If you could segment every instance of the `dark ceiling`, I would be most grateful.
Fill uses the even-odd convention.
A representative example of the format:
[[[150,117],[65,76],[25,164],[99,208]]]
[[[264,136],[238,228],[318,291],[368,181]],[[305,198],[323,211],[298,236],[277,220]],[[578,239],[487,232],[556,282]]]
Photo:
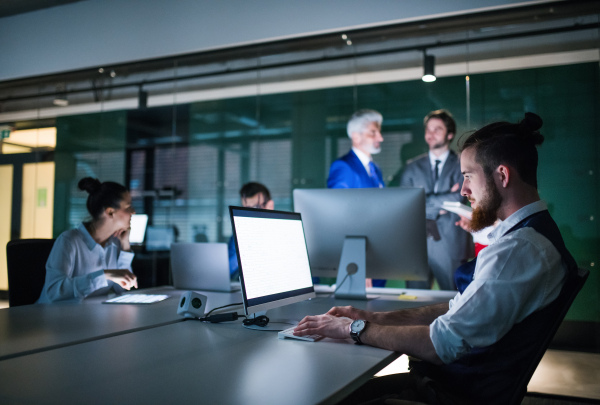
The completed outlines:
[[[75,2],[81,1],[83,0],[2,0],[0,3],[0,18],[12,16],[29,12]]]

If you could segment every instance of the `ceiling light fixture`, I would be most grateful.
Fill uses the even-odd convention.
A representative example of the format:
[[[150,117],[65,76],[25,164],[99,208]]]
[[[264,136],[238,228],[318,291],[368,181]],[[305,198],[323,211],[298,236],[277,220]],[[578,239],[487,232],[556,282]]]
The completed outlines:
[[[434,71],[435,63],[435,57],[432,55],[427,55],[425,51],[424,52],[424,60],[423,64],[424,68],[424,72],[422,78],[423,82],[433,82],[437,79],[436,78]]]

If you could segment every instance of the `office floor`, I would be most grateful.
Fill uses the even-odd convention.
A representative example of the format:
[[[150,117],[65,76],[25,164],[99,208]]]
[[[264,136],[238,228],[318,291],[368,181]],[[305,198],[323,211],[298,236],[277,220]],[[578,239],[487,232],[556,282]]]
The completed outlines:
[[[595,403],[600,404],[600,354],[552,350],[548,350],[531,380],[528,387],[529,393],[521,405],[575,405]],[[407,356],[401,356],[399,359],[381,371],[378,375],[383,375],[407,371],[408,361]],[[0,300],[0,308],[8,308],[8,301]]]
[[[548,350],[539,365],[528,386],[528,394],[521,405],[574,405],[596,403],[600,404],[600,354],[552,350]],[[380,376],[393,373],[406,372],[408,367],[408,360],[406,356],[402,356],[376,375]]]

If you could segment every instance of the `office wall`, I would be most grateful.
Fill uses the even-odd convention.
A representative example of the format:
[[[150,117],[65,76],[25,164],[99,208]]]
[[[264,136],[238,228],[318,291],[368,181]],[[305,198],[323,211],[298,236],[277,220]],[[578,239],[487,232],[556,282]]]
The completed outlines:
[[[433,0],[425,2],[380,0],[363,1],[359,0],[331,1],[309,0],[298,2],[274,0],[230,0],[226,1],[192,0],[165,1],[159,0],[86,0],[0,19],[0,54],[2,58],[1,81],[87,68],[95,68],[122,63],[274,40],[342,30],[352,27],[363,27],[491,8],[520,4],[554,2],[534,0],[463,0],[453,1]]]
[[[0,179],[3,179],[0,183],[0,247],[4,247],[0,249],[0,290],[8,290],[8,284],[7,265],[6,256],[6,245],[11,239],[11,226],[12,204],[12,196],[13,186],[12,182],[13,176],[13,165],[0,165]]]
[[[248,180],[261,181],[271,188],[277,209],[293,209],[291,194],[294,188],[324,188],[330,162],[348,150],[349,143],[345,130],[346,121],[355,108],[375,108],[383,114],[384,151],[374,158],[382,168],[388,186],[395,186],[406,160],[425,151],[422,118],[430,110],[448,107],[456,117],[459,135],[497,120],[519,121],[526,111],[537,112],[544,120],[542,131],[546,139],[540,150],[539,189],[579,265],[591,270],[590,278],[566,319],[600,323],[600,277],[598,273],[600,232],[598,213],[600,209],[600,181],[599,102],[600,70],[597,62],[572,65],[470,75],[470,105],[468,103],[464,76],[445,77],[429,84],[417,80],[210,101],[176,106],[59,118],[57,132],[58,140],[56,158],[57,182],[65,191],[56,200],[55,217],[65,218],[60,229],[55,225],[55,235],[84,218],[84,194],[75,190],[76,180],[84,175],[94,175],[104,180],[126,181],[132,191],[136,211],[151,210],[154,223],[176,225],[180,241],[207,240],[213,242],[226,241],[231,234],[226,206],[239,203],[238,189]]]

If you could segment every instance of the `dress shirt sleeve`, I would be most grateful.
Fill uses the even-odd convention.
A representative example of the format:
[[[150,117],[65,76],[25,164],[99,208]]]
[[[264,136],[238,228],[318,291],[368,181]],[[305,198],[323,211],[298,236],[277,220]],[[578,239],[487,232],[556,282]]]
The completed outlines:
[[[81,255],[92,254],[88,251],[84,251],[79,245],[64,234],[62,234],[57,239],[49,256],[46,266],[46,278],[44,287],[48,300],[51,302],[76,298],[83,298],[100,288],[108,286],[103,270],[99,270],[85,274],[85,269],[77,269],[85,263]]]
[[[449,363],[467,353],[471,348],[489,346],[504,336],[512,327],[536,310],[548,304],[558,296],[565,276],[564,268],[559,254],[552,244],[531,228],[523,228],[482,250],[478,259],[474,279],[464,292],[453,300],[447,313],[437,319],[431,324],[430,335],[437,354],[444,363]]]
[[[131,266],[133,259],[135,255],[133,252],[123,251],[124,250],[119,250],[118,263],[118,268],[121,269],[127,269],[131,271],[132,271],[132,266]]]

